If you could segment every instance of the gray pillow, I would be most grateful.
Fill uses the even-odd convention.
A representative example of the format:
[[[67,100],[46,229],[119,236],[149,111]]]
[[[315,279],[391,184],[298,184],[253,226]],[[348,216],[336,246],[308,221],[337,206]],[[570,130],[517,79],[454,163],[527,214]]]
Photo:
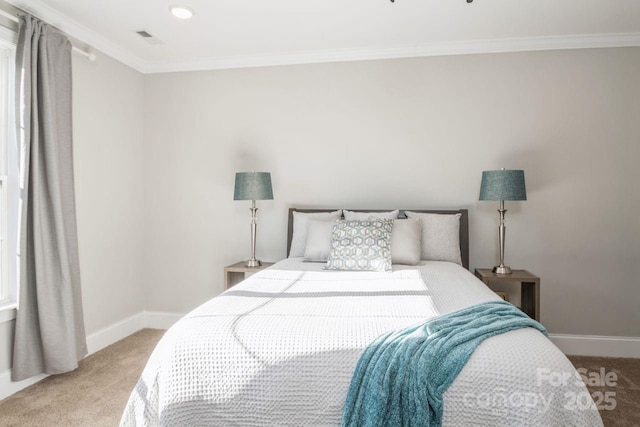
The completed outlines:
[[[309,220],[331,221],[342,218],[342,210],[339,210],[331,212],[307,213],[293,211],[293,234],[289,257],[303,257],[305,253],[305,249],[307,238],[307,229]]]
[[[425,260],[440,261],[447,261],[456,263],[462,265],[459,236],[460,228],[460,220],[461,214],[442,214],[420,213],[410,212],[405,212],[408,218],[416,218],[422,220],[422,242],[421,259]]]
[[[343,220],[333,222],[331,246],[327,264],[323,269],[330,270],[380,271],[391,271],[391,238],[393,221],[389,219],[381,220],[353,221]]]
[[[422,222],[418,219],[401,219],[394,220],[391,238],[391,255],[393,264],[417,265],[421,259],[422,229]]]
[[[387,212],[356,212],[347,210],[343,210],[344,214],[345,220],[359,220],[382,219],[397,219],[399,214],[399,210],[395,210]]]
[[[327,221],[309,220],[307,228],[307,238],[304,257],[305,261],[314,262],[326,262],[330,253],[333,225],[333,221]]]

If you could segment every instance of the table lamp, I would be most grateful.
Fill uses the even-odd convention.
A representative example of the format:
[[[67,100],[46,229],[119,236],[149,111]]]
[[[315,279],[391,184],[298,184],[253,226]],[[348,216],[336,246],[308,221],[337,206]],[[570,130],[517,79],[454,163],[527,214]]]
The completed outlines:
[[[257,215],[256,200],[273,200],[272,186],[270,173],[266,172],[241,172],[235,174],[235,179],[234,200],[252,200],[251,215],[252,215],[251,224],[251,243],[252,253],[251,258],[245,263],[246,267],[256,267],[261,265],[261,261],[256,259],[256,243]]]
[[[493,201],[500,201],[499,216],[499,237],[500,259],[499,265],[494,267],[492,271],[497,274],[506,275],[512,272],[510,267],[504,265],[505,239],[506,230],[505,223],[505,214],[507,211],[504,207],[504,201],[507,200],[511,201],[526,200],[526,194],[524,170],[505,170],[504,168],[500,170],[483,171],[479,200],[484,201],[488,200]]]

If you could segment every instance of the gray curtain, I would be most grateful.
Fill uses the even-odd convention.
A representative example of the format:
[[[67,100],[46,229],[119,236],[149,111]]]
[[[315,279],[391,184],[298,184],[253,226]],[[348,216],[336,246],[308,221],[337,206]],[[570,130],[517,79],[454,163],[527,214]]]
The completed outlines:
[[[75,208],[72,143],[72,99],[71,44],[65,36],[49,26],[30,16],[21,16],[20,20],[16,60],[16,91],[18,99],[17,119],[20,148],[21,200],[20,249],[20,286],[14,345],[12,380],[17,381],[42,373],[57,374],[73,370],[87,353],[82,309]]]

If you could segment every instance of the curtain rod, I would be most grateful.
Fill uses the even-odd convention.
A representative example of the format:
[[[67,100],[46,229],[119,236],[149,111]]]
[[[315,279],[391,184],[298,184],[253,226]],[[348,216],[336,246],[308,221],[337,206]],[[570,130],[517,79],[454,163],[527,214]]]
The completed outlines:
[[[75,46],[72,46],[72,50],[84,56],[89,60],[91,61],[95,61],[97,56],[93,53],[86,51]],[[14,22],[19,23],[19,18],[8,12],[4,10],[0,9],[0,15],[1,15],[9,19]]]

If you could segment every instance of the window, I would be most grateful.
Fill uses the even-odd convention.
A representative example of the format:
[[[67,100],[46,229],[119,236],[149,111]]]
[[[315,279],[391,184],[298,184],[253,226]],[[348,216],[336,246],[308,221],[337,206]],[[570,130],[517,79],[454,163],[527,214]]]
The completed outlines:
[[[15,33],[0,30],[0,308],[14,305],[17,299],[17,244],[18,204],[19,196],[18,187],[19,183],[18,170],[18,151],[15,142],[14,101],[14,84]]]

